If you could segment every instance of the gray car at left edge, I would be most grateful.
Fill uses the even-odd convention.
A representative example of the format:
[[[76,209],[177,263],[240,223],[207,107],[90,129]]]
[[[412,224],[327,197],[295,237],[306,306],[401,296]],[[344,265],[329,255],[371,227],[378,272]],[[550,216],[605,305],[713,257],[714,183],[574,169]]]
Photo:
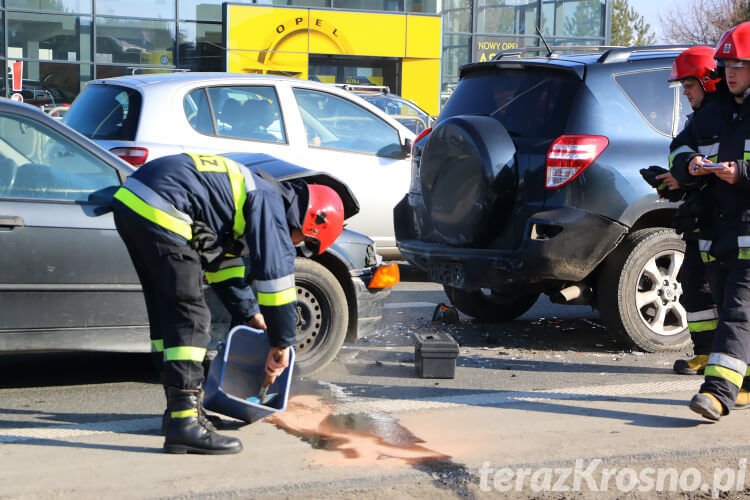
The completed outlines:
[[[147,314],[139,283],[126,250],[115,229],[108,204],[112,194],[134,168],[66,126],[30,106],[0,99],[0,290],[0,352],[85,350],[99,351],[145,352],[149,350]],[[370,289],[366,286],[381,263],[369,238],[346,229],[327,253],[314,261],[297,258],[309,271],[303,284],[298,278],[298,294],[309,292],[313,302],[298,301],[298,373],[312,373],[333,359],[342,342],[375,332],[390,288]],[[301,168],[270,174],[285,179],[301,177],[333,187],[342,195],[349,214],[356,213],[358,203],[344,184],[326,174]],[[227,312],[209,288],[206,297],[212,312],[214,342],[225,337],[230,318]],[[327,305],[332,317],[310,322],[315,308]],[[328,284],[318,280],[319,276],[328,276]],[[332,286],[342,289],[334,293],[327,292]]]

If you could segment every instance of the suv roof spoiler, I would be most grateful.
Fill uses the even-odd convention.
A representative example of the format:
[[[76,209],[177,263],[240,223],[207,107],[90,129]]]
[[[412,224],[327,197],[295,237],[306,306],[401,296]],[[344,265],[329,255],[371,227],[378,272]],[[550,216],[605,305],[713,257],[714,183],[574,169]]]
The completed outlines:
[[[531,52],[543,52],[547,53],[547,57],[555,58],[560,57],[561,54],[554,52],[549,53],[545,47],[541,46],[531,46],[527,47],[522,47],[501,51],[492,59],[496,61],[506,57],[521,57],[523,54]],[[569,50],[595,52],[600,52],[603,50],[624,48],[620,46],[605,46],[583,45],[567,45],[563,46],[552,46],[551,49],[569,51]]]
[[[614,63],[627,61],[630,56],[635,53],[661,52],[682,51],[693,45],[666,45],[644,46],[625,47],[619,46],[567,45],[565,46],[555,46],[551,47],[552,50],[563,51],[598,52],[603,52],[597,62],[602,63]],[[505,50],[498,53],[492,60],[497,61],[509,57],[521,57],[523,54],[531,52],[547,52],[546,58],[558,58],[562,55],[557,52],[548,52],[545,47],[535,46]]]

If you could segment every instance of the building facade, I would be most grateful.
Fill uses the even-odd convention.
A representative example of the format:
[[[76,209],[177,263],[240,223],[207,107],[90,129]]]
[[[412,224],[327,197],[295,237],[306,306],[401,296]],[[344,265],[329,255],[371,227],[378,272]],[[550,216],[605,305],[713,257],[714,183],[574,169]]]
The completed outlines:
[[[0,0],[1,55],[9,69],[3,82],[2,95],[21,94],[25,101],[35,104],[57,105],[70,102],[88,80],[156,70],[224,71],[227,67],[226,35],[222,18],[224,7],[222,0]],[[402,13],[408,19],[409,14],[440,14],[442,18],[442,47],[440,53],[440,94],[448,96],[457,81],[459,66],[472,61],[486,60],[501,50],[539,45],[538,25],[550,45],[600,45],[608,43],[612,0],[234,0],[231,4],[251,4],[379,13]],[[352,60],[332,57],[311,59],[308,74],[332,75],[336,82],[367,80],[376,83],[385,79],[390,70],[387,64],[379,70],[372,60],[360,64]],[[15,61],[23,61],[21,91],[15,90],[10,68]],[[372,15],[374,24],[383,18]]]

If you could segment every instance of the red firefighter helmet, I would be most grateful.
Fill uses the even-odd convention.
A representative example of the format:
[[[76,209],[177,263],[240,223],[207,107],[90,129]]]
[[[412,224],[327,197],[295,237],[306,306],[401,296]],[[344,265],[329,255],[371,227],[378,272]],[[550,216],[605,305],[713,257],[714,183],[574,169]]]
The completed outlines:
[[[721,38],[717,46],[713,57],[721,64],[725,60],[750,60],[750,22],[745,22],[725,32]]]
[[[698,80],[705,92],[714,92],[716,89],[716,84],[721,80],[714,73],[716,66],[716,62],[713,57],[714,49],[709,46],[696,46],[688,49],[679,54],[673,63],[671,72],[668,81],[673,82],[680,81],[689,78],[694,78]]]
[[[322,253],[342,234],[344,219],[344,209],[342,200],[335,190],[325,185],[308,184],[308,200],[307,209],[302,219],[301,231],[303,235],[316,241],[316,253]]]

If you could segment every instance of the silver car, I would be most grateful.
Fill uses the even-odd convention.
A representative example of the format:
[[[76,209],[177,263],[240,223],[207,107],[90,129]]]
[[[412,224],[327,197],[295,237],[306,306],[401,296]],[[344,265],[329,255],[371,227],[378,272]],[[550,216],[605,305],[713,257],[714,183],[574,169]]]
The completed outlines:
[[[74,102],[64,120],[69,126],[136,166],[164,155],[186,152],[216,153],[233,152],[262,152],[316,170],[328,172],[343,180],[352,190],[360,202],[361,212],[349,221],[347,227],[367,235],[375,241],[380,254],[387,257],[398,257],[393,227],[392,210],[410,186],[410,149],[415,134],[378,108],[361,98],[335,86],[293,78],[231,73],[174,73],[170,74],[138,75],[91,81]]]

